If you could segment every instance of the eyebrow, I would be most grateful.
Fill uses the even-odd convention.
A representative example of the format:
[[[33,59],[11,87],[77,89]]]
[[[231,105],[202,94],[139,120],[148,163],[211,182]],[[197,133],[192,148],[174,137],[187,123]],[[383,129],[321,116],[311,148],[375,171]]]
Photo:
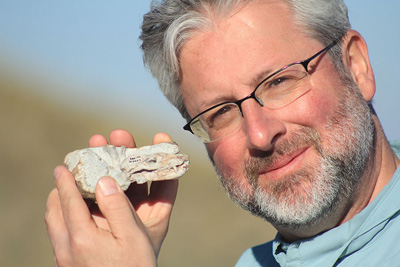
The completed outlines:
[[[228,98],[224,96],[219,96],[217,97],[206,103],[207,102],[204,102],[199,105],[200,109],[200,113],[210,108],[220,104],[228,102],[232,102],[236,101],[236,100],[232,98]]]
[[[237,101],[239,99],[232,98],[228,98],[225,96],[219,96],[211,100],[209,103],[203,102],[199,105],[200,109],[199,107],[200,112],[196,113],[198,114],[210,108],[218,105],[224,103]],[[274,70],[271,68],[264,70],[255,75],[251,80],[249,86],[251,86],[253,91],[264,79],[265,79],[269,76],[275,71],[277,71],[277,69]]]
[[[210,108],[223,103],[232,102],[237,101],[238,99],[231,97],[221,96],[219,96],[207,103],[204,102],[200,104],[200,112],[202,112]],[[251,80],[249,86],[251,86],[253,91],[265,78],[266,78],[274,72],[274,70],[270,68],[262,71],[254,76]]]
[[[250,85],[254,87],[255,88],[265,79],[269,76],[275,71],[277,70],[268,69],[263,71],[262,71],[254,76],[251,81]]]

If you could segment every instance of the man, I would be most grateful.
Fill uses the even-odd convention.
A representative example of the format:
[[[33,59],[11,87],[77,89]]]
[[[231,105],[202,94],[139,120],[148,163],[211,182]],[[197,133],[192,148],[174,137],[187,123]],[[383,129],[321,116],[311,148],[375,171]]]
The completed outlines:
[[[142,35],[144,58],[167,98],[175,105],[188,122],[185,128],[203,140],[220,180],[233,200],[244,208],[270,222],[279,231],[274,241],[247,250],[240,259],[237,266],[375,266],[383,263],[392,267],[400,262],[400,251],[396,245],[396,235],[400,234],[399,219],[399,172],[395,173],[399,163],[400,143],[391,148],[370,102],[375,92],[375,84],[365,42],[359,34],[351,29],[347,17],[347,9],[342,1],[320,0],[278,1],[274,0],[234,1],[196,1],[170,0],[154,5],[144,19]],[[102,178],[96,190],[96,198],[103,217],[92,215],[77,191],[73,178],[65,168],[57,167],[55,173],[57,188],[49,196],[46,220],[57,263],[63,266],[109,266],[154,265],[167,229],[169,217],[177,189],[176,181],[153,184],[149,196],[141,185],[130,188],[127,193],[130,203],[111,177]],[[132,136],[124,131],[113,131],[110,137],[110,144],[135,147]],[[92,147],[108,143],[103,136],[93,136],[89,142]],[[154,143],[169,141],[168,135],[161,134],[154,137]]]

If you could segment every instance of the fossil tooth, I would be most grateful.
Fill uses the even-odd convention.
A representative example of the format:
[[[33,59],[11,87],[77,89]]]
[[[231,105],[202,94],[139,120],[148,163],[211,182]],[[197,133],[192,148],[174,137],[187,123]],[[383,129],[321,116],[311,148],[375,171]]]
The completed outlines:
[[[84,198],[94,198],[95,188],[99,179],[104,176],[112,176],[119,184],[122,190],[126,190],[131,183],[135,182],[139,184],[151,181],[169,180],[181,177],[188,169],[189,161],[188,155],[178,154],[180,150],[176,143],[160,143],[160,144],[138,148],[116,147],[112,145],[107,145],[103,147],[94,147],[74,151],[68,154],[65,158],[64,163],[74,176],[78,187]]]

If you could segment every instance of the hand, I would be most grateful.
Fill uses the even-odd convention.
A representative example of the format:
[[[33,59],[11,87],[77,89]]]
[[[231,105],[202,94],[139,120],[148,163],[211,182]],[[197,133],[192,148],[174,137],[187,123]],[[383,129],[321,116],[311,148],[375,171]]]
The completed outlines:
[[[176,180],[157,182],[153,182],[148,195],[147,185],[139,185],[133,184],[127,191],[125,195],[111,177],[103,177],[96,188],[96,199],[102,216],[91,211],[82,198],[76,186],[72,175],[65,167],[57,167],[55,171],[56,187],[50,194],[47,202],[46,221],[48,233],[52,244],[57,264],[63,266],[155,266],[157,256],[168,229],[169,219],[176,196],[178,184]],[[135,147],[134,139],[127,131],[117,130],[110,134],[110,143],[117,146]],[[104,137],[97,135],[90,138],[89,146],[102,146],[108,143]],[[170,142],[170,137],[165,134],[158,134],[153,138],[153,143]]]
[[[155,252],[156,256],[158,256],[162,243],[167,233],[170,217],[177,192],[178,186],[178,180],[169,180],[171,181],[152,182],[150,190],[150,194],[148,194],[148,188],[147,184],[132,184],[126,192],[125,192],[133,206],[137,214],[145,225]],[[110,133],[110,144],[117,146],[124,146],[130,148],[137,147],[131,134],[123,130],[116,130]],[[107,144],[107,139],[100,135],[93,135],[89,141],[89,146],[92,147],[103,146]],[[172,142],[172,139],[166,133],[159,133],[154,136],[153,140],[153,144],[156,144],[166,142]],[[98,217],[95,212],[93,217],[97,224],[104,229],[108,229],[107,222],[102,216]],[[100,202],[98,198],[96,202]]]

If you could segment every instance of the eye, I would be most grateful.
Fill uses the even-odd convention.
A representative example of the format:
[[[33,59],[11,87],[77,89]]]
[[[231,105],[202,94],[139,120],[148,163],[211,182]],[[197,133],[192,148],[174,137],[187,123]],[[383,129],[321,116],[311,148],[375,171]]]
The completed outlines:
[[[281,89],[279,90],[290,88],[294,84],[301,79],[300,73],[296,73],[292,72],[290,73],[282,73],[279,75],[266,82],[264,86],[266,90],[274,89],[273,90]]]
[[[238,106],[235,104],[225,104],[227,105],[220,106],[213,109],[208,112],[206,121],[209,128],[221,128],[229,124],[229,123],[233,118],[237,112]]]
[[[262,87],[263,93],[270,94],[283,93],[290,92],[297,89],[299,84],[300,84],[302,79],[307,75],[306,72],[297,70],[295,70],[293,66],[291,69],[287,69],[279,73],[272,77],[264,83]]]
[[[271,87],[276,87],[281,85],[291,79],[290,77],[277,77],[277,78],[267,83],[267,86],[273,88]]]
[[[211,117],[211,121],[213,121],[213,122],[222,118],[223,115],[231,111],[231,107],[228,105],[224,106],[223,106],[214,111],[213,109],[214,112]]]

